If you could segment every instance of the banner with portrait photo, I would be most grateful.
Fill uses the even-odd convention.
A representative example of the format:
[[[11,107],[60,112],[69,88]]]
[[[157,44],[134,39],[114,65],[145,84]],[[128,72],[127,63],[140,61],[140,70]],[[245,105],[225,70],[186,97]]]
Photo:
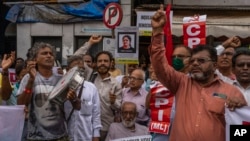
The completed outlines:
[[[139,42],[139,31],[138,27],[117,27],[115,31],[116,37],[116,42],[115,57],[118,63],[123,64],[133,64],[138,63]]]

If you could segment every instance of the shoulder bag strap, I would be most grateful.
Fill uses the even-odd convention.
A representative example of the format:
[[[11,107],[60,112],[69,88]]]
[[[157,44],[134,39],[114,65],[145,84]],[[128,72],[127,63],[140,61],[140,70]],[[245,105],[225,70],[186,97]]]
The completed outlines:
[[[84,86],[84,81],[83,83],[78,94],[78,98],[81,100],[82,91]],[[69,115],[69,116],[66,121],[68,122],[66,123],[68,123],[73,113],[74,109],[73,107]]]

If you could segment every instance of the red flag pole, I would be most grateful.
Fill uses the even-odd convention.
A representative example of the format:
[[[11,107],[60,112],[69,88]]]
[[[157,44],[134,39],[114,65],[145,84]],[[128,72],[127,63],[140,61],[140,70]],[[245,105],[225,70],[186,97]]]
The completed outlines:
[[[165,23],[164,31],[166,42],[165,46],[166,50],[165,55],[168,61],[169,65],[172,65],[172,57],[173,49],[172,36],[170,18],[171,5],[169,3],[166,8],[166,25]]]

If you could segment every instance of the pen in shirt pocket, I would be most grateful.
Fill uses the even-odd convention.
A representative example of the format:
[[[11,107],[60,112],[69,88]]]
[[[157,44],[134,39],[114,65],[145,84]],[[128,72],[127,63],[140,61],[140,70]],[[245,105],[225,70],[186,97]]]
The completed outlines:
[[[227,96],[225,94],[217,93],[213,93],[213,96],[219,98],[221,98],[225,100],[227,99]]]

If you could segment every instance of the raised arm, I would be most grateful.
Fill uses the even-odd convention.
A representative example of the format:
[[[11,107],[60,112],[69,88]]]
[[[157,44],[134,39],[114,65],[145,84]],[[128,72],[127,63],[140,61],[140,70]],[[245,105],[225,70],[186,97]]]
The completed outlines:
[[[36,73],[36,68],[35,70],[36,62],[34,61],[28,61],[27,64],[27,69],[29,73],[29,75],[27,75],[22,79],[17,95],[19,95],[17,101],[18,105],[24,105],[28,106],[31,100],[33,92],[33,90],[32,90],[35,79]]]
[[[234,36],[230,38],[225,41],[220,45],[219,44],[216,48],[217,52],[217,55],[221,55],[224,50],[229,47],[237,48],[238,47],[241,45],[241,42],[239,38],[235,36]]]
[[[0,81],[2,81],[1,85],[2,83],[1,89],[2,99],[4,100],[8,100],[10,97],[12,92],[12,88],[11,84],[9,80],[9,75],[8,70],[13,63],[14,63],[15,57],[15,51],[12,51],[10,55],[4,54],[4,57],[1,64],[2,66],[2,80]]]
[[[102,36],[98,35],[92,35],[88,41],[89,42],[84,43],[74,54],[75,55],[85,55],[90,48],[91,47],[93,46],[91,45],[98,43],[102,40]]]
[[[164,39],[163,41],[164,35],[163,31],[166,21],[166,17],[163,10],[163,6],[162,4],[160,10],[157,11],[152,18],[151,22],[152,28],[152,35],[151,44],[149,47],[149,53],[150,55],[151,63],[159,81],[173,93],[175,93],[178,87],[180,82],[186,75],[176,71],[169,65],[165,56],[165,54]]]

